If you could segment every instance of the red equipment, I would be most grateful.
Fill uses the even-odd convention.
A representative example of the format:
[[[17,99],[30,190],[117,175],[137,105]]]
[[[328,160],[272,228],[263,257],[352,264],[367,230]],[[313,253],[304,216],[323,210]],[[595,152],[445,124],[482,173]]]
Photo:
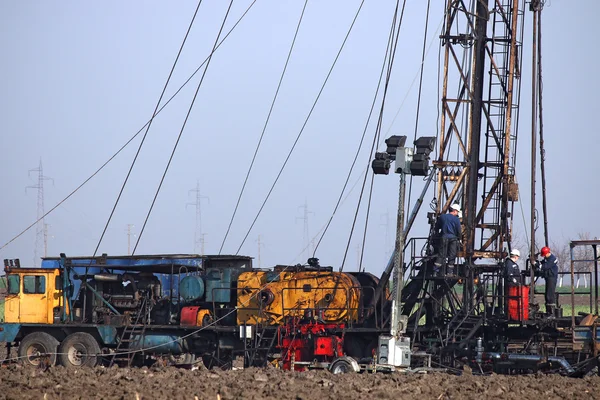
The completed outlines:
[[[529,319],[529,286],[519,285],[509,286],[508,291],[509,291],[508,306],[508,316],[510,320],[515,321],[521,321]]]
[[[287,320],[286,324],[278,328],[278,342],[277,347],[281,349],[282,367],[285,370],[290,370],[303,371],[309,369],[311,366],[325,368],[334,360],[343,356],[344,324],[328,324],[321,321],[312,319],[311,315],[307,315],[303,318],[293,317]]]
[[[540,252],[540,255],[543,257],[547,257],[545,256],[551,252],[550,248],[545,246],[544,248],[543,246]]]

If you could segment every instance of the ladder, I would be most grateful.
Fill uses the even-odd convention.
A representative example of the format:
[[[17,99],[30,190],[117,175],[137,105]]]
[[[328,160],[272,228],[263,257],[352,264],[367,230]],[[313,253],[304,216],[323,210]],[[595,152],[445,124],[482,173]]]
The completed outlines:
[[[126,362],[128,367],[130,367],[133,361],[134,356],[137,351],[132,351],[130,350],[140,343],[144,344],[144,336],[147,325],[141,315],[146,315],[146,299],[144,298],[138,314],[134,323],[127,323],[123,329],[108,367],[112,367],[117,362]]]
[[[446,328],[446,337],[444,343],[446,346],[450,343],[457,343],[462,346],[475,335],[483,323],[483,317],[469,313],[466,314],[458,312],[448,324]]]
[[[277,328],[263,323],[260,328],[260,332],[257,332],[253,341],[252,342],[252,348],[248,349],[246,357],[247,363],[246,367],[255,366],[265,366],[267,361],[267,356],[274,346],[277,338]]]

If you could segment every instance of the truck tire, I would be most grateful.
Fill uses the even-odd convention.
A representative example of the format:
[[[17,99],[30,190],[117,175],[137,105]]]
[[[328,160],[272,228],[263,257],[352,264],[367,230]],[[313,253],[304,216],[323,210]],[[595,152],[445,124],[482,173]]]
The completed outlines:
[[[334,374],[356,373],[360,371],[360,368],[357,362],[352,357],[343,356],[333,361],[329,368],[330,372]]]
[[[25,336],[21,341],[18,350],[18,355],[21,363],[25,365],[39,367],[50,367],[56,365],[57,355],[57,350],[59,342],[50,334],[43,332],[34,332]]]
[[[84,332],[77,332],[66,337],[60,345],[59,350],[59,358],[60,364],[67,368],[90,367],[95,367],[99,363],[101,351],[98,343],[92,335]]]

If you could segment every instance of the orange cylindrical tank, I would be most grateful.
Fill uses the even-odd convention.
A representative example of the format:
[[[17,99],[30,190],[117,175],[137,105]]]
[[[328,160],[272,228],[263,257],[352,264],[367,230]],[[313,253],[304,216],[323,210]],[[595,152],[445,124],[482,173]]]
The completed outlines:
[[[529,317],[529,286],[523,286],[511,285],[508,289],[508,316],[510,320],[517,321],[527,320]]]

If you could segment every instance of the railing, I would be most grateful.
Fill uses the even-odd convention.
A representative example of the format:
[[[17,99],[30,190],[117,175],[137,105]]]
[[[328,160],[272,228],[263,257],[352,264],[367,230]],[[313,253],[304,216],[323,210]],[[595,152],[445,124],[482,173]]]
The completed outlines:
[[[572,295],[580,297],[587,297],[586,303],[589,302],[589,313],[592,313],[594,309],[594,293],[592,289],[595,283],[592,278],[592,273],[587,271],[583,272],[573,272],[573,277],[576,281],[569,284],[571,285],[566,286],[564,291],[560,290],[562,287],[557,286],[556,293],[557,307],[561,306],[560,297],[561,294],[566,295]],[[589,288],[580,289],[575,287],[577,280],[578,282],[582,276],[590,284]],[[567,303],[576,313],[578,312],[577,305],[583,305],[573,299],[569,299]],[[534,295],[544,295],[546,292],[539,289],[540,285],[536,284],[534,287]],[[571,277],[571,272],[559,272],[558,276],[560,282],[562,277],[566,276]]]

